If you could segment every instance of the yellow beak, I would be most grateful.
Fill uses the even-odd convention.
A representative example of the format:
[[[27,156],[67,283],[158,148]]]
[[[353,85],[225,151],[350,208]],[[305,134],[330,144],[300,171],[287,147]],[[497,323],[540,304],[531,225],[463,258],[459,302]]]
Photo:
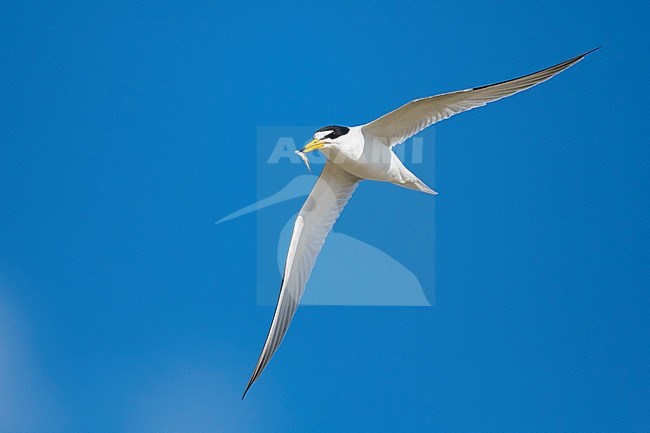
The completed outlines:
[[[317,139],[314,139],[306,145],[305,145],[301,151],[301,152],[305,153],[313,151],[320,148],[324,147],[325,143]]]

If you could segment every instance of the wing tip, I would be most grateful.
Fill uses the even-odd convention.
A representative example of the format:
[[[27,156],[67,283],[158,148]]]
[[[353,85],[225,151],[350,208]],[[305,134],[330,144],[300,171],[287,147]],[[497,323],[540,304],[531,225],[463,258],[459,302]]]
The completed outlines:
[[[584,58],[588,55],[602,48],[602,45],[591,49],[567,61],[566,61],[562,63],[567,64],[570,66],[576,63]]]
[[[251,387],[254,382],[254,381],[251,377],[251,379],[245,389],[245,390],[242,395],[241,400],[245,400],[244,399]]]
[[[544,81],[568,68],[578,62],[591,53],[600,49],[603,46],[599,46],[584,53],[565,61],[541,70],[519,77],[491,84],[476,87],[466,90],[471,91],[481,90],[513,81],[528,77],[548,71],[558,68],[561,68],[555,72],[549,77],[541,81]]]
[[[600,45],[590,50],[579,56],[580,57],[584,57],[602,48],[604,46]]]
[[[581,54],[566,62],[564,63],[568,63],[572,64],[577,62],[581,60],[587,56],[588,55],[602,48],[602,44],[585,52]]]

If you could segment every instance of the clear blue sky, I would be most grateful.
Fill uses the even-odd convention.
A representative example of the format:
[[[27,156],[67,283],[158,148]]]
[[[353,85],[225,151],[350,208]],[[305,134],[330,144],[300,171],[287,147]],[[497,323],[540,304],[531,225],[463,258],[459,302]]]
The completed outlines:
[[[649,237],[648,6],[645,2],[416,2],[292,2],[72,2],[25,2],[3,2],[0,17],[0,431],[7,432],[570,432],[645,432],[650,430],[650,314]],[[436,126],[435,175],[418,173],[437,190],[435,225],[435,306],[429,308],[309,307],[299,310],[284,344],[245,401],[239,401],[270,323],[272,308],[256,306],[255,214],[216,227],[212,222],[256,199],[255,156],[257,126],[351,124],[364,123],[412,98],[499,81],[553,64],[601,44],[604,48],[551,81],[505,101],[452,118]],[[415,194],[404,189],[402,206],[385,208],[393,234],[416,237],[417,225],[400,223],[399,214]],[[379,186],[363,185],[350,204],[351,211],[377,205]],[[341,229],[354,234],[355,223],[343,213]],[[283,167],[303,175],[304,167]]]

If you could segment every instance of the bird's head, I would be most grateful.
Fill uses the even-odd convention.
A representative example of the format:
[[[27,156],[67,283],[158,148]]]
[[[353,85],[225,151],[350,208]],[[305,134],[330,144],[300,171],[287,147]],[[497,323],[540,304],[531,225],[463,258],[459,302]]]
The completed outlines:
[[[349,127],[332,125],[321,128],[314,133],[313,140],[304,146],[301,152],[306,153],[317,149],[335,147],[340,146],[347,137],[346,136],[350,130]]]

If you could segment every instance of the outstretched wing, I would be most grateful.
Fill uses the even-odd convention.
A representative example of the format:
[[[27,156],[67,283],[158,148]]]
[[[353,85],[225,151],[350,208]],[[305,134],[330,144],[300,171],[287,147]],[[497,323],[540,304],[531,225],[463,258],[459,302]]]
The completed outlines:
[[[258,378],[279,346],[288,328],[297,308],[319,253],[329,232],[361,180],[331,162],[327,162],[320,176],[298,215],[295,222],[288,252],[278,301],[270,329],[256,366],[242,398],[246,395],[251,386]]]
[[[495,101],[527,89],[535,85],[547,80],[581,60],[595,49],[571,59],[537,72],[514,79],[490,85],[433,96],[412,101],[389,113],[363,126],[363,133],[392,147],[402,142],[431,125],[459,113],[483,106],[490,102]]]

